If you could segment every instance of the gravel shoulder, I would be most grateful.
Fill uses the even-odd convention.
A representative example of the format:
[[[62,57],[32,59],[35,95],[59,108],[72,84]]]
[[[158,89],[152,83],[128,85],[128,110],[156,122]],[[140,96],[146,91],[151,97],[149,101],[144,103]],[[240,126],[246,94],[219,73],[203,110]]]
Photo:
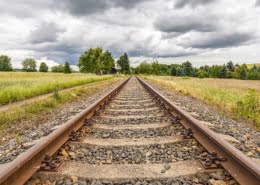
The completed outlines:
[[[13,124],[4,130],[1,131],[0,136],[1,140],[0,141],[0,164],[8,163],[14,159],[20,154],[24,152],[29,148],[35,144],[36,144],[39,139],[49,134],[56,129],[62,124],[65,123],[78,113],[96,101],[105,94],[112,89],[124,79],[120,78],[115,78],[115,79],[104,81],[92,86],[93,90],[91,93],[86,96],[82,96],[75,98],[75,100],[69,102],[44,114],[36,115],[33,119],[27,120],[22,121],[16,124]],[[22,145],[18,143],[21,141]],[[19,139],[17,136],[18,133]]]
[[[221,110],[217,110],[213,107],[208,105],[201,101],[190,96],[186,96],[177,92],[172,89],[169,89],[151,81],[146,80],[149,84],[160,92],[174,103],[179,106],[186,111],[195,118],[203,122],[207,126],[211,129],[218,133],[222,134],[223,137],[237,148],[247,155],[248,157],[260,159],[260,133],[250,125],[246,123],[235,121],[221,114]]]

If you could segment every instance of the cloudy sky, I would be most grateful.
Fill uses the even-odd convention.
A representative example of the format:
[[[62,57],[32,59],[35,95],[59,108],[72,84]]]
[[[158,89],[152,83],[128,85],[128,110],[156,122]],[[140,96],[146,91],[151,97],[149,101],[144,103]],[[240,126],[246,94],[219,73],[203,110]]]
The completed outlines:
[[[31,57],[35,58],[38,62],[45,61],[51,66],[68,61],[72,64],[77,64],[80,54],[91,47],[99,46],[106,50],[110,50],[116,59],[124,52],[128,52],[133,66],[144,60],[152,61],[157,59],[160,63],[178,63],[189,60],[195,65],[222,63],[232,60],[239,63],[243,62],[252,63],[260,62],[260,0],[160,0],[44,0],[40,1],[32,0],[0,0],[0,54],[8,54],[12,59],[13,67],[20,67],[20,63],[24,58]]]

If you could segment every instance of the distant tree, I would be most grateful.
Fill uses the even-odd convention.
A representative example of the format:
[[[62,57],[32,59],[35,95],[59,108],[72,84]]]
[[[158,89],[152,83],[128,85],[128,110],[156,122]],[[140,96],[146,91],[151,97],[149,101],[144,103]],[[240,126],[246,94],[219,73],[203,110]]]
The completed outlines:
[[[5,55],[1,55],[0,58],[0,71],[12,71],[12,69],[11,58]]]
[[[241,79],[246,80],[247,78],[247,68],[246,64],[243,64],[241,67],[240,75]]]
[[[174,64],[171,69],[171,76],[177,76],[177,68]]]
[[[227,69],[226,65],[223,65],[221,71],[220,69],[220,73],[219,77],[222,78],[227,78]]]
[[[153,74],[158,75],[160,74],[160,63],[159,65],[158,61],[153,62],[151,63],[152,71]]]
[[[120,67],[121,68],[121,72],[125,74],[129,74],[130,70],[130,64],[128,56],[125,52],[118,60],[117,63]]]
[[[37,71],[36,68],[36,61],[35,60],[31,58],[29,58],[25,59],[22,63],[23,69],[21,70],[28,72],[33,72]]]
[[[226,68],[227,66],[228,71],[234,72],[235,71],[235,67],[232,61],[230,61],[228,62]]]
[[[208,77],[208,72],[202,69],[200,69],[196,71],[196,76],[200,78],[204,78]]]
[[[66,61],[64,65],[64,73],[68,74],[72,72],[72,70],[69,63]]]
[[[42,72],[48,72],[48,65],[47,67],[46,63],[42,62],[40,64],[39,71]]]
[[[64,66],[60,64],[61,65],[55,66],[54,65],[51,69],[52,72],[63,73],[64,71]]]
[[[97,62],[96,73],[101,73],[99,74],[107,73],[115,66],[115,62],[113,58],[111,53],[107,50],[106,52],[102,53],[102,54],[99,58]]]
[[[183,71],[185,76],[193,76],[193,69],[192,64],[188,61],[183,63],[182,64]]]
[[[98,61],[102,54],[102,48],[96,47],[98,48],[91,48],[83,54],[80,57],[78,67],[79,65],[80,72],[87,73],[94,73],[100,70],[101,70],[100,61]]]
[[[152,74],[153,70],[151,64],[150,64],[146,62],[142,62],[138,67],[138,72],[141,74]]]

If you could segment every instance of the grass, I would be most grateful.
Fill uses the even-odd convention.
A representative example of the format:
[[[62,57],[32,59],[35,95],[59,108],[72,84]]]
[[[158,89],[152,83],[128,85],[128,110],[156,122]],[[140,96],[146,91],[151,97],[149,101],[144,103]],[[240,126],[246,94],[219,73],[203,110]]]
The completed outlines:
[[[27,99],[44,94],[50,93],[59,90],[69,88],[76,86],[87,84],[91,83],[105,80],[110,79],[114,77],[113,75],[99,76],[87,74],[74,73],[70,74],[52,73],[42,73],[36,72],[38,73],[14,72],[0,72],[0,105],[2,105]]]
[[[16,125],[16,128],[20,123],[23,125],[21,122],[26,120],[30,121],[33,119],[38,119],[36,118],[42,119],[39,117],[43,116],[45,117],[47,112],[48,113],[52,112],[56,109],[62,106],[64,106],[64,104],[69,103],[84,96],[87,96],[95,93],[119,80],[119,78],[113,78],[108,80],[89,84],[77,87],[76,87],[65,92],[66,91],[58,92],[58,91],[54,93],[51,97],[47,97],[41,100],[19,107],[11,108],[10,110],[3,112],[1,112],[0,117],[0,133],[3,132],[8,125]],[[36,123],[40,122],[40,120],[39,119]]]
[[[191,96],[203,101],[210,105],[217,106],[220,110],[233,118],[237,118],[238,119],[242,118],[247,121],[254,122],[257,127],[260,127],[260,81],[256,81],[229,79],[214,79],[206,78],[208,79],[190,78],[177,77],[163,76],[144,76],[145,79],[152,81],[169,89],[173,89],[185,95]]]

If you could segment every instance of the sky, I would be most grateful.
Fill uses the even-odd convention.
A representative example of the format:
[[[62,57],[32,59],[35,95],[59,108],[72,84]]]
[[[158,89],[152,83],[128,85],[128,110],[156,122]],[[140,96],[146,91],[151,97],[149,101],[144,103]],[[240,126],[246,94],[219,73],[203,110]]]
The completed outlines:
[[[101,47],[112,52],[113,57],[117,59],[123,52],[127,52],[132,66],[136,66],[143,61],[150,62],[156,60],[164,64],[180,63],[189,60],[194,66],[218,64],[222,64],[231,60],[236,63],[260,63],[260,0],[160,0],[44,0],[40,1],[32,0],[14,0],[10,1],[0,0],[0,54],[11,56],[13,68],[20,68],[22,60],[26,58],[35,58],[38,64],[45,61],[50,67],[68,61],[75,70],[79,57],[85,51],[92,47]]]

